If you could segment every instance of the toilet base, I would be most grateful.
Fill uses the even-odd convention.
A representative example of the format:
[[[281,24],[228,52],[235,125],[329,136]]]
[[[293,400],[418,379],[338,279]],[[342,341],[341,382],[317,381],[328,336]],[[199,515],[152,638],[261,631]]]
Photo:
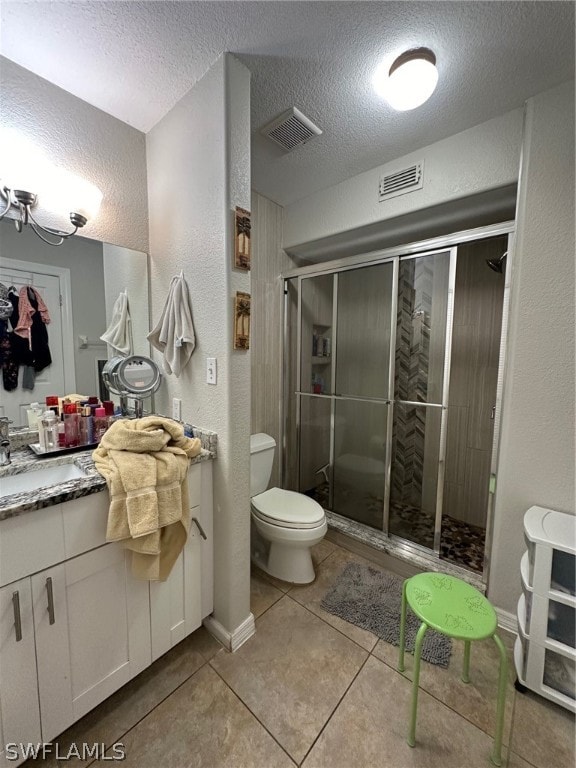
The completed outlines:
[[[252,553],[251,560],[253,564],[269,575],[282,581],[293,584],[308,584],[315,580],[315,574],[309,548],[297,549],[271,543],[268,553],[268,557],[262,557],[262,553],[259,549]]]

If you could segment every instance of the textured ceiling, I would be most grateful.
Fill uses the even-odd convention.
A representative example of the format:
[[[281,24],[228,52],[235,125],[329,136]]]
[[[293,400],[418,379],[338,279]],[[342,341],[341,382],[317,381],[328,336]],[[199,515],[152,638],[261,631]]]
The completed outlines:
[[[473,2],[391,2],[142,2],[138,1],[44,2],[1,0],[0,52],[10,59],[90,103],[145,132],[161,119],[225,50],[236,54],[252,72],[252,185],[260,193],[284,205],[521,105],[526,98],[574,76],[574,2]],[[402,51],[422,44],[435,50],[440,79],[436,92],[426,104],[411,112],[395,113],[374,94],[370,82],[373,70],[383,60],[390,62]],[[287,154],[257,132],[264,124],[294,104],[324,130],[323,136]]]

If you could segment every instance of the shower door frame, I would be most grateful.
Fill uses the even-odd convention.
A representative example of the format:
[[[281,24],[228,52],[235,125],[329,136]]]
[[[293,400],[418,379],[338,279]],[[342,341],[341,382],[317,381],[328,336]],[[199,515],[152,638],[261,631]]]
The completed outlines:
[[[441,470],[439,465],[434,545],[432,549],[389,533],[391,441],[394,407],[394,391],[389,389],[390,398],[387,428],[387,448],[382,532],[372,528],[375,537],[393,541],[396,549],[433,563],[440,559],[443,481],[444,475],[450,370],[452,328],[457,245],[507,235],[507,256],[505,269],[498,374],[490,471],[490,488],[488,496],[484,553],[484,566],[480,581],[487,585],[490,568],[490,556],[493,534],[497,471],[501,444],[501,420],[507,364],[507,345],[512,272],[514,262],[515,220],[456,232],[447,235],[385,249],[350,256],[285,271],[281,276],[281,284],[284,296],[283,307],[283,340],[282,363],[283,368],[281,402],[281,442],[283,454],[280,464],[280,485],[284,487],[287,471],[287,398],[299,392],[301,381],[301,278],[331,274],[381,263],[394,262],[393,289],[392,303],[395,311],[397,307],[398,266],[400,259],[420,257],[441,252],[451,251],[448,304],[446,321],[447,327],[444,368],[442,418],[440,442]],[[287,353],[289,339],[287,282],[297,278],[298,283],[297,368],[296,375],[298,390],[290,389]],[[391,328],[389,382],[394,382],[396,317],[393,313]],[[300,396],[296,397],[296,442],[298,453],[298,480],[300,471],[299,453],[300,449]],[[333,473],[334,418],[332,405],[330,429],[330,460]],[[472,573],[463,568],[449,564],[463,573]],[[329,485],[331,495],[333,482]]]

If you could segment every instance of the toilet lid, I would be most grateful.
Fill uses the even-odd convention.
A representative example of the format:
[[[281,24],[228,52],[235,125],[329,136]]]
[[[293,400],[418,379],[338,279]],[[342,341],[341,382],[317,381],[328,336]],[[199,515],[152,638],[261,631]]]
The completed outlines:
[[[302,494],[278,488],[272,488],[252,498],[251,502],[255,514],[266,522],[287,527],[302,528],[316,527],[324,521],[325,515],[323,508],[314,500]]]

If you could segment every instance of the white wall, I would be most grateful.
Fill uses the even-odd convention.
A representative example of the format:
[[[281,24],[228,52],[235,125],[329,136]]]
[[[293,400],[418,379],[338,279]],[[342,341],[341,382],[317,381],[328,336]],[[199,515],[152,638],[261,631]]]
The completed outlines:
[[[156,397],[158,411],[170,413],[173,396],[181,398],[183,419],[218,432],[218,458],[214,466],[214,541],[215,583],[214,618],[231,633],[249,616],[249,507],[250,352],[232,350],[234,291],[251,289],[249,273],[232,271],[232,229],[234,205],[250,208],[250,95],[248,70],[231,56],[225,54],[147,136],[148,177],[149,181],[152,326],[158,321],[172,276],[183,270],[190,289],[197,342],[191,361],[178,379],[168,375]],[[218,358],[218,385],[205,384],[206,356]]]
[[[496,605],[513,613],[520,592],[519,565],[525,546],[522,533],[523,515],[527,508],[534,504],[574,513],[575,506],[574,402],[575,398],[574,357],[575,236],[574,229],[575,192],[574,187],[574,82],[569,82],[528,100],[526,107],[526,123],[517,219],[517,239],[514,256],[507,368],[502,419],[501,446],[495,506],[495,525],[489,595]]]
[[[96,185],[103,193],[102,205],[97,218],[87,224],[82,233],[87,238],[109,242],[144,251],[148,251],[148,223],[146,181],[145,136],[139,131],[94,107],[3,57],[0,57],[0,84],[2,92],[2,125],[16,130],[39,147],[53,164],[78,175]]]
[[[517,109],[391,162],[351,178],[337,185],[309,196],[286,207],[284,225],[284,248],[288,250],[297,245],[387,219],[391,219],[424,208],[514,183],[518,179],[519,156],[522,132],[522,109]],[[424,159],[424,183],[422,189],[378,203],[379,178],[386,173],[392,172]]]

